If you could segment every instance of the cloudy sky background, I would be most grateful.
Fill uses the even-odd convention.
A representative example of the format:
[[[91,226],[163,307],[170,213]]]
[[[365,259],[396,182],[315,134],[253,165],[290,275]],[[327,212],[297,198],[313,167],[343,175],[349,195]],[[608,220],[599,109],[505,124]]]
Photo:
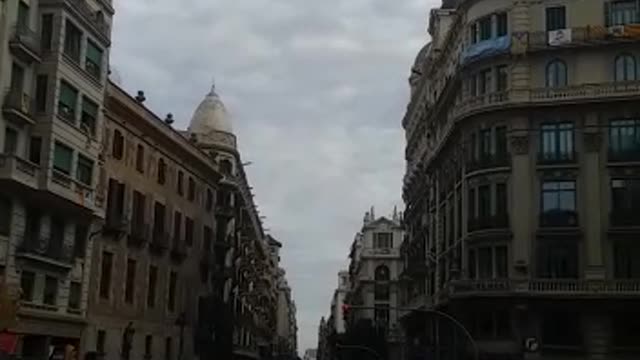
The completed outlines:
[[[273,235],[284,243],[283,262],[298,307],[299,351],[316,346],[318,320],[328,314],[332,293],[337,284],[337,272],[347,264],[348,249],[367,209],[375,204],[377,216],[390,214],[395,204],[402,208],[401,181],[404,169],[403,151],[404,141],[400,122],[408,100],[408,74],[416,54],[427,40],[426,29],[428,10],[436,4],[437,0],[178,0],[117,0],[111,63],[124,88],[130,92],[145,90],[147,105],[161,116],[171,111],[177,120],[176,127],[186,128],[192,113],[215,79],[218,91],[231,113],[243,160],[253,162],[248,171],[261,214],[266,215],[265,225]]]

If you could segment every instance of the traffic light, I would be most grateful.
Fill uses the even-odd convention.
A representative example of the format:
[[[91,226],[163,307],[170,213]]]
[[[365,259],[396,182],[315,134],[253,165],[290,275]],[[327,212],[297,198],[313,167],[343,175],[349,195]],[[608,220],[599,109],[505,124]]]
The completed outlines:
[[[342,316],[344,321],[348,321],[350,314],[351,310],[351,306],[348,304],[342,304],[342,309],[341,307],[342,312]]]

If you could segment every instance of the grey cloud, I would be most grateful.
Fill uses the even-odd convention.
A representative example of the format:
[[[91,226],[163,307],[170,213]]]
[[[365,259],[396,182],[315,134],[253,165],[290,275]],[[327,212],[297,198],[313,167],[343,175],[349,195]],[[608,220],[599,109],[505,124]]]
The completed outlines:
[[[234,126],[244,159],[254,161],[248,170],[261,214],[267,215],[266,227],[285,244],[283,258],[298,307],[300,349],[315,346],[319,318],[328,313],[332,292],[337,284],[337,271],[344,267],[353,236],[360,226],[364,210],[375,203],[379,213],[390,212],[394,204],[400,204],[401,179],[404,171],[402,130],[400,124],[408,96],[407,78],[416,53],[428,39],[425,33],[428,9],[435,5],[436,0],[336,0],[314,1],[284,0],[118,0],[111,63],[119,72],[128,91],[146,90],[148,106],[161,115],[172,111],[179,127],[186,127],[193,110],[207,91],[214,76],[220,93],[234,118]]]

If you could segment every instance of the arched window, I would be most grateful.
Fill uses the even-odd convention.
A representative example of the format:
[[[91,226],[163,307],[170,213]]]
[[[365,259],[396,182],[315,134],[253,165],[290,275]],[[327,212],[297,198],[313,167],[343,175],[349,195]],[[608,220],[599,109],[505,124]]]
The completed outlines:
[[[119,160],[123,158],[124,148],[124,138],[122,134],[119,130],[115,130],[114,133],[112,145],[112,155],[115,159],[119,159]]]
[[[157,171],[157,180],[158,184],[162,185],[165,184],[166,178],[166,164],[165,162],[162,158],[158,160]]]
[[[389,268],[384,265],[379,265],[375,270],[374,274],[375,284],[374,295],[374,299],[378,301],[388,301],[390,298],[390,288],[389,281],[390,277],[389,272]]]
[[[622,54],[617,56],[615,60],[615,66],[614,73],[615,81],[631,81],[636,80],[637,71],[635,58],[629,54]]]
[[[384,265],[380,265],[375,269],[375,273],[374,275],[375,281],[389,281],[390,277],[389,273],[389,269],[388,267]]]
[[[551,88],[567,86],[568,81],[567,78],[567,67],[565,62],[559,59],[555,59],[547,64],[546,71],[546,86]]]

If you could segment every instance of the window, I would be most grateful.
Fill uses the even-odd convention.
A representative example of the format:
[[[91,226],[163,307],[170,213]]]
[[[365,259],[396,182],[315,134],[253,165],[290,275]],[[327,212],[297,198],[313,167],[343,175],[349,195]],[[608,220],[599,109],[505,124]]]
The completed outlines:
[[[93,161],[79,154],[76,170],[76,177],[78,181],[86,185],[91,186],[92,182],[93,172],[93,168],[94,164]]]
[[[546,15],[546,30],[551,31],[563,29],[566,29],[566,8],[563,6],[557,6],[553,7],[549,7],[545,9]]]
[[[171,313],[175,311],[176,296],[177,278],[177,274],[175,271],[171,271],[170,274],[169,280],[168,299],[168,309]]]
[[[559,162],[574,161],[574,127],[572,123],[554,123],[552,124],[543,124],[541,127],[540,160],[543,162]]]
[[[625,214],[637,213],[636,209],[640,208],[640,179],[612,179],[611,184],[611,209],[613,214],[618,216],[613,216],[613,218],[621,217]]]
[[[95,127],[98,115],[98,105],[86,97],[82,97],[82,101],[81,126],[81,130],[92,136],[95,135]]]
[[[41,29],[40,35],[41,41],[41,46],[43,50],[52,50],[53,26],[53,14],[43,14],[41,18],[41,25],[40,23]]]
[[[0,235],[6,236],[10,235],[12,215],[12,203],[10,199],[4,196],[0,196]]]
[[[124,213],[124,208],[125,184],[119,182],[112,178],[109,181],[108,189],[107,206],[107,211],[106,216],[108,221],[119,219]]]
[[[103,252],[102,257],[99,293],[101,298],[105,299],[109,299],[110,295],[111,287],[111,275],[113,263],[113,254],[109,252]]]
[[[233,166],[230,160],[225,159],[220,162],[220,168],[221,172],[225,175],[231,175]]]
[[[374,279],[377,281],[381,281],[386,282],[390,280],[390,272],[388,267],[383,265],[379,265],[375,270],[374,275]]]
[[[640,339],[640,312],[636,309],[632,310],[626,309],[623,311],[619,310],[612,313],[612,343],[614,347],[629,348],[627,349],[637,348],[638,344],[638,339]]]
[[[632,241],[617,240],[614,244],[614,275],[616,279],[635,279],[640,278],[640,263],[636,260],[640,254],[640,246]]]
[[[547,64],[546,69],[546,87],[552,88],[561,87],[567,86],[568,81],[567,70],[567,66],[562,60],[556,59]]]
[[[542,203],[541,205],[542,213],[541,226],[577,226],[576,197],[575,181],[545,181],[542,185]]]
[[[99,354],[105,354],[106,335],[106,331],[102,330],[98,330],[97,332],[96,347],[96,352]]]
[[[484,69],[486,70],[482,70],[479,74],[479,95],[481,95],[488,94],[492,92],[492,69]]]
[[[158,160],[157,171],[157,183],[161,185],[164,185],[166,181],[166,164],[165,162],[162,158]]]
[[[213,194],[211,190],[207,188],[206,195],[205,207],[207,211],[211,211],[213,207]]]
[[[608,12],[609,12],[607,18],[606,17],[607,26],[612,26],[621,25],[634,24],[638,22],[638,13],[637,2],[634,0],[614,0],[606,4]]]
[[[165,206],[159,202],[155,202],[154,209],[154,238],[158,236],[164,236],[165,226],[164,228],[165,220]]]
[[[476,279],[477,277],[476,273],[477,269],[477,264],[476,257],[477,251],[474,249],[470,250],[469,249],[468,258],[468,275],[469,279]]]
[[[151,308],[155,307],[156,299],[156,294],[157,278],[158,268],[155,266],[150,266],[149,269],[148,281],[147,300],[147,306]]]
[[[489,185],[483,185],[478,188],[478,219],[488,219],[491,215],[491,189]]]
[[[184,173],[180,170],[179,169],[177,176],[177,193],[182,196],[184,193],[183,187],[183,183]]]
[[[85,70],[95,78],[99,80],[101,78],[102,68],[103,50],[91,41],[87,41],[86,55],[85,62]]]
[[[17,150],[18,142],[18,132],[14,129],[11,127],[7,126],[5,127],[4,152],[6,154],[16,154]]]
[[[36,164],[40,165],[41,161],[41,157],[42,139],[39,137],[31,137],[29,145],[29,161],[35,164]]]
[[[179,211],[175,211],[174,216],[174,228],[173,226],[174,234],[174,238],[173,240],[175,244],[181,242],[182,238],[181,234],[182,232],[182,215]]]
[[[486,247],[478,250],[479,274],[480,279],[491,279],[493,276],[493,265],[492,252],[492,248]]]
[[[24,235],[25,239],[29,241],[40,241],[41,225],[41,214],[38,209],[30,208],[26,208],[26,215]]]
[[[635,57],[629,54],[624,54],[616,57],[615,64],[614,77],[616,82],[625,81],[632,81],[636,80],[637,72],[636,62]]]
[[[495,128],[495,153],[501,156],[506,156],[508,152],[507,149],[507,138],[506,134],[507,132],[506,127],[502,126],[499,126]]]
[[[29,302],[33,301],[34,290],[35,280],[35,274],[32,272],[23,270],[21,276],[21,280],[22,300]]]
[[[54,258],[59,257],[62,253],[62,249],[63,249],[66,230],[66,224],[63,218],[58,216],[51,217],[50,230],[50,237],[48,249],[47,253]]]
[[[136,276],[137,266],[136,260],[132,259],[128,259],[127,262],[126,272],[125,289],[125,302],[129,304],[133,304],[134,302],[135,280]]]
[[[189,201],[194,201],[195,197],[195,182],[192,177],[189,177],[188,180],[188,186],[187,193],[187,197]]]
[[[480,149],[480,159],[490,158],[494,151],[492,145],[493,145],[492,136],[492,129],[490,128],[481,130],[479,135]]]
[[[78,96],[78,91],[68,83],[64,81],[60,81],[60,92],[58,102],[58,115],[65,120],[69,121],[75,124],[77,100]]]
[[[172,351],[172,339],[171,337],[167,337],[165,340],[165,360],[170,360],[173,358]]]
[[[29,28],[29,21],[30,13],[29,15],[30,10],[28,5],[23,1],[18,1],[18,5],[17,20],[16,25],[19,30],[28,30]]]
[[[611,121],[609,129],[609,155],[610,159],[615,161],[620,160],[632,160],[637,159],[640,154],[640,121],[632,119],[619,119]]]
[[[192,218],[188,217],[185,216],[185,242],[187,246],[192,246],[193,244],[194,232],[194,222]]]
[[[511,327],[510,323],[509,312],[505,310],[496,310],[492,311],[488,311],[478,312],[473,315],[471,328],[474,338],[484,340],[509,338],[511,335]]]
[[[72,164],[73,154],[73,150],[69,147],[56,141],[54,151],[54,159],[53,166],[54,170],[61,172],[67,175],[71,175]]]
[[[24,68],[16,63],[12,63],[11,82],[11,89],[19,93],[23,92],[24,84],[25,72]]]
[[[144,350],[145,348],[144,356],[147,358],[151,358],[152,356],[152,343],[153,339],[152,335],[146,335],[145,338],[145,343]]]
[[[475,189],[471,187],[468,191],[468,221],[472,221],[471,220],[476,218],[476,200]]]
[[[119,130],[115,130],[114,133],[112,147],[112,155],[115,159],[119,159],[120,161],[123,157],[124,151],[124,138],[122,134]]]
[[[496,23],[497,37],[499,37],[506,36],[508,32],[508,20],[507,13],[499,13],[497,14],[496,15]]]
[[[141,173],[144,173],[144,157],[145,159],[144,149],[143,145],[139,144],[137,145],[136,158],[136,170]]]
[[[508,278],[508,260],[507,247],[503,246],[495,247],[495,278]]]
[[[495,214],[501,214],[506,215],[508,212],[508,207],[507,188],[506,184],[502,183],[498,183],[496,186],[496,209]]]
[[[133,226],[139,228],[144,227],[145,223],[145,216],[146,196],[138,191],[133,191],[132,202],[132,217],[131,221]]]
[[[80,223],[77,223],[75,227],[74,238],[74,257],[79,258],[84,258],[86,249],[86,243],[89,231],[88,225]]]
[[[544,278],[569,278],[574,279],[578,277],[578,264],[579,254],[577,248],[577,243],[574,241],[557,241],[557,239],[551,239],[546,241],[542,240],[538,241],[538,251],[537,256],[538,260],[537,269],[537,276]]]
[[[212,228],[206,225],[203,228],[203,252],[204,250],[206,255],[207,254],[211,252],[212,236],[212,232],[213,234]]]
[[[479,29],[479,40],[482,41],[486,40],[491,39],[492,35],[492,23],[491,16],[486,16],[478,21]]]
[[[74,61],[78,63],[80,62],[81,45],[83,33],[70,21],[66,19],[65,27],[64,53]]]
[[[508,66],[506,65],[501,65],[496,68],[497,78],[497,87],[496,91],[499,92],[503,92],[509,89],[509,81]]]
[[[48,305],[55,306],[57,303],[58,283],[58,279],[50,276],[45,276],[45,284],[43,296],[43,304]]]
[[[471,44],[473,44],[477,43],[478,39],[478,24],[476,23],[472,23],[469,29],[469,40]]]
[[[36,108],[37,112],[46,112],[47,101],[48,87],[48,75],[37,75],[36,82],[35,96]]]
[[[374,315],[374,319],[376,326],[387,327],[389,323],[389,304],[376,304],[375,306]]]
[[[69,293],[68,305],[69,309],[78,310],[80,309],[81,295],[81,283],[72,281],[70,284]]]
[[[393,248],[393,234],[388,232],[384,232],[386,233],[375,233],[374,236],[373,243],[373,247],[376,249],[388,249]]]

